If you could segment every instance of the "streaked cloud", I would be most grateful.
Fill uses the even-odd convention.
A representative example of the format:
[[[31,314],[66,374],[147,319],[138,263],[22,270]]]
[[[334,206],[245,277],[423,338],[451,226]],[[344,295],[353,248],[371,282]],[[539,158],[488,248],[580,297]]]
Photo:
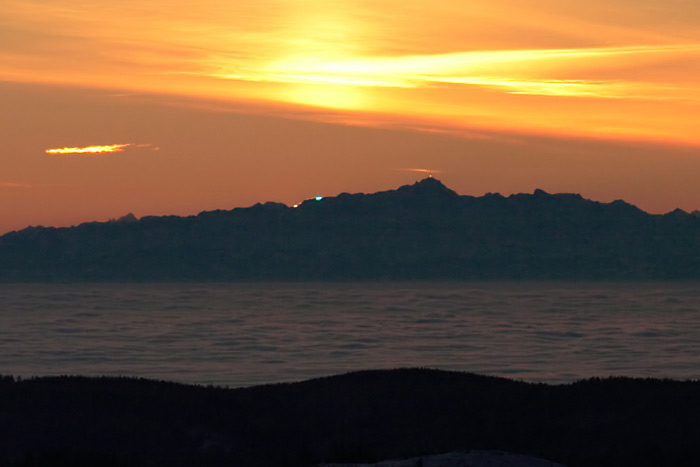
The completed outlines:
[[[149,149],[153,151],[159,151],[160,149],[159,147],[149,143],[145,143],[147,144],[134,144],[130,146],[133,146],[135,148],[145,148]]]
[[[81,154],[94,154],[109,153],[122,152],[127,147],[131,146],[131,144],[113,144],[111,145],[100,145],[81,147],[69,147],[49,149],[44,150],[47,154],[56,155]]]
[[[92,154],[98,154],[122,152],[129,148],[148,148],[154,151],[160,150],[159,148],[151,144],[142,144],[124,143],[122,144],[100,145],[81,147],[66,147],[62,148],[46,149],[45,153],[52,155]]]
[[[440,170],[438,170],[419,168],[398,168],[394,170],[401,171],[412,172],[430,174],[437,174],[444,173]]]
[[[31,185],[22,183],[10,182],[0,182],[0,188],[27,188],[31,187]]]
[[[225,59],[211,64],[211,68],[218,68],[217,72],[205,73],[210,77],[233,80],[275,83],[372,87],[415,88],[449,84],[490,87],[500,89],[507,93],[552,96],[615,98],[700,98],[700,94],[694,88],[650,82],[619,75],[614,79],[561,78],[560,76],[575,73],[579,76],[594,75],[604,68],[658,61],[666,56],[689,55],[700,59],[700,44],[670,45],[569,49],[486,51],[472,51],[444,54],[390,57],[351,57],[341,61],[306,57],[290,57],[257,67],[238,68],[226,73]]]

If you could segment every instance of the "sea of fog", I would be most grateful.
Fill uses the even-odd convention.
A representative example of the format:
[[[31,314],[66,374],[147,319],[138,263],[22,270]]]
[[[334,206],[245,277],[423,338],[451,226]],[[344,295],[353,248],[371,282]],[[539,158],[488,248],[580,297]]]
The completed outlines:
[[[25,377],[63,374],[136,376],[190,383],[224,385],[232,387],[301,380],[363,369],[381,369],[417,366],[474,372],[532,381],[562,383],[588,377],[616,375],[700,380],[700,283],[579,283],[557,282],[534,283],[474,282],[450,283],[387,283],[328,283],[272,284],[268,283],[86,284],[0,284],[0,373]]]

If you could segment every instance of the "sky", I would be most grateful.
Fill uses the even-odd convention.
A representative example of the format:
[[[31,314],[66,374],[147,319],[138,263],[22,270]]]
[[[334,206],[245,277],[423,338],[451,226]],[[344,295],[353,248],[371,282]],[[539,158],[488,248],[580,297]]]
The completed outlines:
[[[63,226],[135,215],[185,215],[275,201],[291,205],[314,196],[388,190],[432,175],[460,194],[479,196],[491,192],[574,192],[603,203],[621,198],[651,213],[700,209],[700,50],[700,10],[694,0],[479,0],[236,0],[148,0],[4,0],[0,4],[0,234],[32,225]]]

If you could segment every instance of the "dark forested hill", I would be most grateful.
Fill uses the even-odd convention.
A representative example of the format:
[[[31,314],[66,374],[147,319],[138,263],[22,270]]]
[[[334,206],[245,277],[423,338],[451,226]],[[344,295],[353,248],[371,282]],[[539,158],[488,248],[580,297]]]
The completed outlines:
[[[541,457],[572,467],[620,467],[697,466],[700,455],[700,397],[700,382],[616,378],[587,380],[568,385],[550,386],[470,374],[430,370],[410,369],[389,371],[366,371],[296,383],[237,389],[214,388],[126,378],[51,377],[20,381],[0,376],[0,465],[12,467],[50,467],[69,466],[140,467],[181,466],[310,467],[322,462],[370,462],[459,450],[501,450]]]
[[[576,194],[549,194],[537,189],[533,194],[460,196],[435,179],[428,178],[413,185],[374,194],[341,194],[335,197],[309,200],[294,208],[275,203],[258,204],[252,207],[206,212],[190,217],[148,217],[101,223],[88,223],[69,228],[34,227],[0,236],[0,280],[341,280],[364,279],[656,279],[700,278],[700,217],[679,210],[665,215],[650,215],[623,201],[604,203],[587,200]]]

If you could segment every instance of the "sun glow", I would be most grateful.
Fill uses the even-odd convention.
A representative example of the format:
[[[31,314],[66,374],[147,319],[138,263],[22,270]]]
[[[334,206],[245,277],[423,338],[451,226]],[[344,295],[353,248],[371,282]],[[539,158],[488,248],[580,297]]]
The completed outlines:
[[[687,53],[700,58],[700,43],[674,46],[640,46],[597,48],[491,51],[473,51],[430,55],[371,57],[348,57],[344,59],[321,59],[317,57],[293,56],[255,67],[239,68],[234,72],[219,71],[208,75],[215,78],[242,81],[348,87],[422,88],[446,84],[498,88],[507,93],[552,96],[615,98],[689,98],[700,100],[700,95],[694,86],[671,87],[630,77],[624,79],[620,77],[603,79],[599,77],[601,68],[633,66],[640,61],[652,61],[669,56]],[[327,100],[321,92],[318,99],[305,99],[306,104],[316,100],[321,106]],[[225,61],[216,66],[226,69]],[[577,74],[575,78],[569,77],[572,73]]]
[[[700,38],[695,5],[684,0],[648,0],[654,9],[639,8],[637,2],[592,0],[580,9],[576,3],[533,0],[527,8],[514,0],[495,0],[491,2],[437,0],[427,3],[420,0],[393,1],[339,0],[335,2],[276,0],[262,2],[206,0],[197,9],[180,0],[169,6],[162,0],[147,3],[125,0],[118,7],[107,6],[85,9],[82,0],[68,0],[59,6],[36,0],[6,0],[0,8],[0,31],[6,26],[10,47],[0,52],[0,79],[75,85],[218,100],[224,106],[232,102],[265,112],[282,108],[295,118],[325,119],[334,110],[333,121],[344,111],[343,120],[378,126],[390,120],[397,126],[429,125],[453,128],[596,137],[603,133],[614,137],[700,143],[696,116],[700,110],[700,90],[696,78],[700,72]]]
[[[89,154],[110,153],[121,152],[132,144],[115,144],[113,145],[90,146],[84,147],[69,147],[50,149],[45,150],[46,153],[54,155],[59,154]]]

